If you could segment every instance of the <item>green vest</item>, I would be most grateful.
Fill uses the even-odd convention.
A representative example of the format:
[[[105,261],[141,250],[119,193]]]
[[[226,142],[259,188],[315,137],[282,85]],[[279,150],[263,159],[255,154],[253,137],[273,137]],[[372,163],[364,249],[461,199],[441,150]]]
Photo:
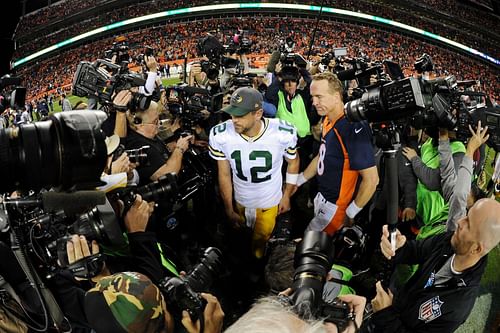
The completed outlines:
[[[425,238],[433,234],[443,232],[445,227],[444,224],[437,228],[436,224],[442,224],[442,222],[447,220],[448,214],[448,203],[445,202],[444,199],[439,191],[430,191],[419,181],[417,185],[417,207],[416,212],[422,219],[425,226],[420,230],[419,238]],[[440,159],[437,147],[434,147],[432,143],[432,139],[428,139],[422,146],[421,151],[421,158],[423,163],[430,168],[439,168]],[[450,142],[450,147],[453,154],[460,152],[465,153],[465,147],[463,143],[458,141]]]
[[[277,118],[284,120],[290,123],[296,127],[297,131],[298,137],[302,138],[310,134],[310,125],[306,110],[305,105],[302,98],[300,94],[297,94],[293,99],[292,97],[291,106],[292,112],[289,112],[286,106],[286,103],[284,93],[280,90],[278,93],[279,101],[277,110],[276,117]]]

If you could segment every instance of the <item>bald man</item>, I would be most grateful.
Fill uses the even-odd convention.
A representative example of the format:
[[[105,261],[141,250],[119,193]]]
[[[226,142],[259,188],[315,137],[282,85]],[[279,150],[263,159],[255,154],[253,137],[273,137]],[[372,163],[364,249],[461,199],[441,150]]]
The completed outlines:
[[[373,332],[411,332],[440,333],[453,332],[466,320],[473,306],[479,290],[479,284],[487,263],[487,255],[500,241],[500,203],[490,199],[480,199],[472,206],[467,215],[458,221],[456,230],[417,241],[409,241],[397,231],[396,251],[391,248],[387,226],[383,227],[381,246],[382,253],[397,264],[419,264],[419,269],[407,283],[393,295],[377,283],[377,295],[372,301],[372,306],[375,313],[372,318]]]

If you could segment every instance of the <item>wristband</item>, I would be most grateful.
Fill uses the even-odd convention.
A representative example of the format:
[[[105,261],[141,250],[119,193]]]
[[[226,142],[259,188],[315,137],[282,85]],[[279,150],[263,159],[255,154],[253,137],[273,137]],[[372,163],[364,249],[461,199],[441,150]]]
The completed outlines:
[[[129,110],[127,105],[122,106],[124,105],[118,105],[113,103],[113,109],[119,112],[124,113]]]
[[[308,179],[306,179],[303,173],[304,172],[300,173],[297,177],[297,180],[296,185],[299,186],[300,186],[308,181]]]
[[[353,219],[362,209],[362,206],[361,208],[357,206],[354,200],[353,200],[347,208],[346,210],[346,214],[349,218]]]
[[[297,183],[298,178],[299,174],[291,174],[287,172],[286,175],[286,181],[284,181],[288,184],[296,185]]]

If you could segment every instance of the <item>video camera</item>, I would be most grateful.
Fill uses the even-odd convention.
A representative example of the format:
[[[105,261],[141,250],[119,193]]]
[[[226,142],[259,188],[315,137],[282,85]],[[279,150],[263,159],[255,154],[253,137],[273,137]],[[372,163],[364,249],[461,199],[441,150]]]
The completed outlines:
[[[136,62],[144,66],[146,66],[146,57],[149,57],[154,56],[154,48],[153,48],[149,46],[145,46],[144,49],[144,53],[142,53],[136,56],[135,59]]]
[[[316,231],[306,231],[301,241],[296,248],[294,261],[293,294],[288,297],[282,297],[283,300],[293,307],[293,309],[303,320],[322,319],[326,322],[334,323],[337,327],[339,332],[342,332],[347,326],[350,321],[354,320],[354,316],[346,303],[336,298],[333,302],[327,302],[322,299],[323,289],[328,273],[332,266],[335,251],[331,237],[325,233]]]
[[[482,96],[487,100],[485,93],[473,92],[459,89],[459,85],[454,76],[450,76],[433,79],[415,78],[411,77],[389,81],[381,80],[375,84],[364,88],[361,97],[347,102],[344,108],[345,116],[351,121],[367,120],[371,122],[388,122],[406,119],[414,128],[419,129],[434,127],[441,127],[456,131],[461,140],[465,140],[470,136],[469,125],[474,127],[479,119],[484,125],[490,124],[488,131],[490,135],[489,145],[496,149],[500,148],[500,135],[499,131],[500,115],[497,108],[493,108],[490,101],[489,106],[483,105],[476,105],[471,108],[467,108],[463,101],[463,96]],[[422,69],[430,69],[428,57],[423,56],[418,67]]]
[[[114,94],[122,90],[127,90],[133,87],[137,87],[144,86],[146,81],[141,74],[135,73],[130,73],[126,65],[121,66],[102,59],[98,59],[94,62],[84,61],[80,62],[74,75],[73,84],[73,94],[80,97],[96,96],[101,104],[106,105],[112,105]],[[142,110],[147,109],[151,100],[151,96],[145,96],[135,92],[128,107],[132,110],[140,109]]]
[[[12,230],[17,240],[23,242],[29,239],[28,252],[34,255],[31,259],[36,260],[48,279],[62,268],[68,268],[76,277],[87,278],[95,276],[101,272],[103,260],[102,254],[92,256],[81,261],[69,264],[66,249],[67,243],[73,234],[84,235],[89,243],[96,239],[100,245],[121,247],[126,244],[114,211],[103,192],[93,191],[81,191],[72,193],[52,192],[44,192],[30,197],[11,199],[3,199],[2,204],[4,221]]]
[[[221,58],[224,52],[224,47],[216,37],[212,35],[208,34],[207,36],[199,40],[197,44],[197,52],[198,56],[204,56],[208,58],[208,60],[201,61],[200,64],[203,72],[206,73],[208,80],[217,80],[220,70],[221,62]]]
[[[225,52],[231,54],[236,54],[241,55],[249,53],[252,45],[252,41],[248,38],[243,30],[239,30],[238,33],[234,34],[229,40],[229,44],[224,46]]]
[[[21,77],[13,77],[7,74],[0,78],[0,93],[1,91],[0,100],[0,112],[2,112],[8,108],[15,109],[19,109],[24,108],[26,92],[26,88],[21,86]],[[4,89],[10,86],[15,86],[8,92],[4,92]]]
[[[190,132],[194,126],[205,120],[205,115],[201,111],[206,109],[210,112],[214,112],[219,111],[222,107],[223,92],[212,95],[209,90],[185,85],[177,85],[166,88],[168,110],[175,116],[181,119],[183,129]]]
[[[179,320],[182,316],[182,311],[186,310],[189,314],[193,322],[203,317],[203,312],[207,302],[198,293],[208,291],[214,280],[222,272],[222,254],[219,249],[212,247],[208,247],[205,251],[199,264],[188,274],[184,277],[166,277],[157,284],[164,295],[169,309],[175,318]]]
[[[116,57],[115,62],[118,63],[125,62],[129,62],[130,60],[130,56],[128,52],[130,48],[129,47],[128,42],[122,38],[118,41],[114,41],[112,45],[110,49],[109,49],[104,52],[104,56],[105,58],[111,60],[115,55]]]

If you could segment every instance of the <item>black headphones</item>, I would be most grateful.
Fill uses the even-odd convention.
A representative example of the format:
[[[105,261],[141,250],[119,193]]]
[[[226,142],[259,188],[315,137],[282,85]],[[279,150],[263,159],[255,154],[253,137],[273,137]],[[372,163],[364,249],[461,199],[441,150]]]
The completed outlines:
[[[133,123],[136,125],[142,124],[142,119],[139,117],[138,117],[136,113],[133,113]]]

